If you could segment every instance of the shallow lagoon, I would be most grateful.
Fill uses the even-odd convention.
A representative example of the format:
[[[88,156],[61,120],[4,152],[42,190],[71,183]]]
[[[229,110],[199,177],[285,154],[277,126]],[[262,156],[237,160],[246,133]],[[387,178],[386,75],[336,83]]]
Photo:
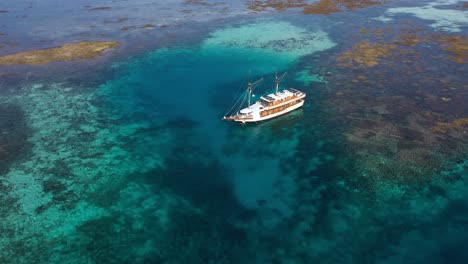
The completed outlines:
[[[141,33],[139,29],[100,34],[121,39],[124,47],[93,62],[79,61],[73,70],[63,63],[52,64],[39,69],[26,66],[0,69],[16,75],[2,77],[1,118],[1,157],[8,157],[1,165],[1,248],[0,260],[5,263],[366,263],[440,263],[445,262],[464,263],[468,257],[461,247],[467,240],[466,220],[468,214],[466,144],[466,127],[461,120],[467,115],[464,76],[466,65],[453,62],[438,37],[430,39],[426,35],[456,36],[466,34],[466,24],[460,32],[445,33],[431,27],[434,22],[392,12],[393,25],[369,19],[389,15],[388,10],[405,4],[396,3],[338,13],[328,16],[303,15],[297,9],[253,15],[242,9],[219,21],[219,25],[202,21],[176,28],[171,26]],[[272,77],[275,71],[289,71],[284,86],[293,86],[308,92],[308,100],[303,109],[269,122],[248,126],[225,123],[221,119],[236,93],[245,86],[247,79],[267,78],[257,93],[266,92],[273,87]],[[130,47],[138,36],[147,41],[144,47]],[[449,7],[460,10],[452,0]],[[355,48],[368,47],[365,53]],[[188,13],[180,12],[189,21]]]

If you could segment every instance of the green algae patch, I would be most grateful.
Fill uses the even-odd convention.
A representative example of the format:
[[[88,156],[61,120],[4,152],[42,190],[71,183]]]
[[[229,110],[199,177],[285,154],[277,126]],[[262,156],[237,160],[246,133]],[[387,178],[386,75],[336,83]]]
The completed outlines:
[[[38,65],[47,64],[52,62],[69,61],[80,59],[92,59],[97,57],[107,50],[118,46],[119,42],[112,41],[114,42],[83,42],[67,44],[59,47],[40,50],[35,50],[7,55],[0,57],[0,66],[5,65]]]

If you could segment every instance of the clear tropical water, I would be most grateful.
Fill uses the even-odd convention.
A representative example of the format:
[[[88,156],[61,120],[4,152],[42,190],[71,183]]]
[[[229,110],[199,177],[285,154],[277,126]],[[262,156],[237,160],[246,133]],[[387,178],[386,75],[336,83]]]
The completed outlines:
[[[180,28],[170,25],[166,32],[146,33],[109,32],[114,28],[95,29],[109,38],[118,38],[126,45],[116,54],[109,53],[94,62],[63,62],[39,67],[23,66],[0,67],[0,72],[14,72],[14,76],[0,75],[0,234],[0,263],[466,263],[468,256],[463,246],[468,240],[468,172],[466,126],[466,63],[456,63],[438,38],[466,36],[466,20],[458,1],[446,1],[444,6],[426,2],[420,4],[395,1],[390,4],[325,15],[305,15],[295,10],[254,15],[245,12],[241,3],[231,4],[229,12],[217,16],[207,4],[164,6],[143,2],[130,6],[103,1],[102,6],[111,5],[118,14],[92,15],[86,10],[75,13],[70,17],[82,22],[82,27],[73,28],[64,39],[74,38],[84,31],[87,37],[100,35],[83,29],[89,23],[105,18],[114,19],[140,10],[139,15],[128,20],[135,24],[147,23],[153,7],[168,22],[187,20]],[[268,122],[243,126],[220,120],[248,80],[266,78],[256,93],[261,94],[272,90],[274,73],[288,71],[283,87],[295,87],[309,94],[302,109]],[[11,4],[4,6],[13,12],[26,12],[34,22],[40,18]],[[28,39],[9,24],[7,37]],[[429,10],[441,16],[440,22],[426,21]],[[147,45],[138,50],[136,37]],[[73,4],[57,8],[76,10]],[[35,9],[41,14],[53,8]],[[42,25],[48,29],[52,20]],[[358,54],[348,61],[348,54]],[[38,35],[48,36],[47,29]]]

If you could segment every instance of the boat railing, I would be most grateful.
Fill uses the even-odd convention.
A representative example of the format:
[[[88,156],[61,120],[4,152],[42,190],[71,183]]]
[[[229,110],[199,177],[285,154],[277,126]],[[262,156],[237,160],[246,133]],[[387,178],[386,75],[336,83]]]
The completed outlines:
[[[303,93],[303,92],[300,91],[293,88],[288,88],[289,91],[296,95],[299,95]]]

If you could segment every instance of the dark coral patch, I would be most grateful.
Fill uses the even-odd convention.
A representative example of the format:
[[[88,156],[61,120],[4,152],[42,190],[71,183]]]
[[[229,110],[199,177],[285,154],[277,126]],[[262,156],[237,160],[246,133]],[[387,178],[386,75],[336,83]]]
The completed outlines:
[[[151,29],[155,28],[156,26],[152,24],[146,24],[142,26],[142,28]]]
[[[205,1],[197,0],[186,0],[184,4],[191,5],[209,6],[213,6],[220,5],[225,4],[221,2],[215,3],[210,3]]]
[[[124,28],[123,26],[120,30],[125,31],[132,30],[130,29],[134,29],[137,27],[133,26],[126,26]]]
[[[25,121],[25,117],[23,112],[19,107],[5,104],[0,104],[0,174],[6,172],[13,162],[20,158],[30,149],[31,145],[28,141],[29,131]]]
[[[294,8],[302,8],[304,14],[329,14],[346,11],[348,10],[352,11],[370,6],[381,4],[384,2],[380,0],[321,0],[314,3],[309,4],[304,0],[257,0],[252,2],[248,5],[248,9],[258,12],[264,11],[268,9],[273,9],[277,11],[283,11]]]
[[[90,11],[107,11],[112,10],[112,7],[104,6],[102,7],[88,7],[87,10]]]

